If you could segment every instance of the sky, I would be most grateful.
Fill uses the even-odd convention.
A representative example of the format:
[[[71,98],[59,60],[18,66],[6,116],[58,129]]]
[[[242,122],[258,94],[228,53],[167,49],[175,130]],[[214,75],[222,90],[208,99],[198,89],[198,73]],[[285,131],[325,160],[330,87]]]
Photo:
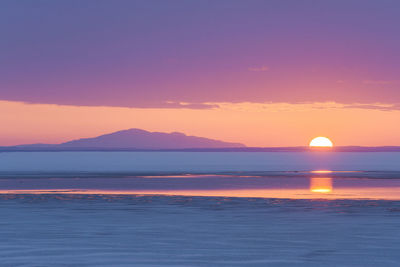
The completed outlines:
[[[5,0],[0,3],[0,122],[0,146],[27,143],[57,143],[80,137],[90,137],[127,128],[139,128],[152,131],[170,132],[179,131],[187,134],[243,143],[250,146],[305,146],[315,136],[323,135],[331,138],[335,145],[400,145],[400,33],[399,1],[342,0],[328,1],[294,0],[245,1],[225,0],[216,1],[156,0],[130,1],[77,0],[63,1],[41,0]]]

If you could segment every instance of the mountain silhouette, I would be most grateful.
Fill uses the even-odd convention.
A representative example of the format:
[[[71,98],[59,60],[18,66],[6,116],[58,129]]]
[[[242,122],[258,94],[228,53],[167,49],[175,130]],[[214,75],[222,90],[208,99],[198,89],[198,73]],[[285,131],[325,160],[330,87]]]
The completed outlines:
[[[179,149],[202,148],[222,148],[245,147],[243,144],[226,142],[200,137],[192,136],[188,136],[182,133],[176,132],[171,133],[151,132],[139,129],[128,129],[92,138],[85,138],[71,141],[56,145],[51,145],[52,147],[56,147],[61,149],[66,148],[93,148],[116,149]],[[30,145],[31,147],[36,145]]]

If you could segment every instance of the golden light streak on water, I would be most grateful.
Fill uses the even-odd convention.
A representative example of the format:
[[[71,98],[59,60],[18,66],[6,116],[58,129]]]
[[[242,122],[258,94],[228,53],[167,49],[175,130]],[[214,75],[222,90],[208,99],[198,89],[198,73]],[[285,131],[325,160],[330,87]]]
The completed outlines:
[[[316,193],[331,193],[333,189],[333,187],[332,178],[310,178],[310,191]]]

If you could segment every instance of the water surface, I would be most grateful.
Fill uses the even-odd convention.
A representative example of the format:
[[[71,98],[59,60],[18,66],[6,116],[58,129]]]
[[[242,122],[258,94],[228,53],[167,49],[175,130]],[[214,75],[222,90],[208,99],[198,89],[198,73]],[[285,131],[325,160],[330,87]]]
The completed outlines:
[[[0,153],[0,257],[2,266],[358,266],[400,266],[400,227],[400,153],[344,153],[304,152],[285,153],[125,152],[18,152],[14,153]]]
[[[0,195],[0,237],[0,257],[2,266],[333,266],[400,266],[400,257],[398,251],[400,244],[400,201],[344,200],[301,200],[250,198],[117,195],[33,195]]]

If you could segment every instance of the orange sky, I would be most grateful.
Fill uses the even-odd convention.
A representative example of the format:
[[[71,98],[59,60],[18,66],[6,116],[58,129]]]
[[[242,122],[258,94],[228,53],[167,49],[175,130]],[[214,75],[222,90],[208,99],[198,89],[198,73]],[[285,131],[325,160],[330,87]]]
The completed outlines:
[[[31,143],[57,143],[77,138],[90,137],[130,128],[167,132],[179,131],[186,134],[243,143],[249,146],[305,146],[316,136],[327,136],[337,145],[358,145],[367,146],[400,145],[400,36],[400,1],[355,0],[351,1],[235,1],[231,0],[209,1],[148,1],[77,1],[37,1],[33,4],[22,1],[0,1],[1,35],[0,54],[0,146]]]
[[[91,137],[123,129],[136,128],[152,131],[168,132],[179,131],[187,134],[235,142],[240,142],[250,146],[300,146],[307,145],[314,136],[328,136],[337,145],[358,145],[367,146],[400,145],[400,121],[400,110],[385,110],[347,107],[342,104],[331,103],[291,104],[280,103],[276,104],[233,103],[209,103],[219,105],[219,108],[207,109],[168,109],[70,106],[43,104],[28,104],[20,102],[6,101],[0,101],[0,122],[2,126],[0,133],[0,145],[11,145],[31,143],[57,143],[78,138]]]

